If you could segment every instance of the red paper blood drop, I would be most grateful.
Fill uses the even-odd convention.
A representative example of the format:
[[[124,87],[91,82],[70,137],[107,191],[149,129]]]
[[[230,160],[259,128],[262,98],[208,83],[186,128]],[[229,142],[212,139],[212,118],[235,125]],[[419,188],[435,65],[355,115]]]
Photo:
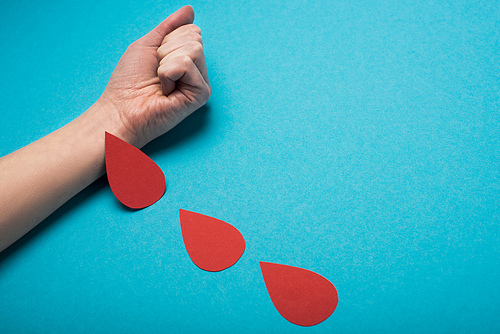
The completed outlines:
[[[265,262],[260,262],[261,269],[268,292],[275,307],[282,316],[292,323],[302,326],[313,326],[327,319],[334,311],[338,303],[338,296],[337,291],[332,283],[322,276],[311,271],[296,267]]]
[[[158,165],[140,150],[111,134],[107,132],[105,134],[105,156],[107,177],[112,191],[118,200],[126,206],[135,209],[143,208],[152,205],[162,197],[165,191],[166,186],[164,174]]]
[[[245,247],[245,242],[243,237],[239,231],[231,225],[223,221],[204,215],[180,209],[180,218],[182,234],[185,246],[188,253],[193,262],[201,269],[214,272],[226,269],[236,263],[243,254]]]

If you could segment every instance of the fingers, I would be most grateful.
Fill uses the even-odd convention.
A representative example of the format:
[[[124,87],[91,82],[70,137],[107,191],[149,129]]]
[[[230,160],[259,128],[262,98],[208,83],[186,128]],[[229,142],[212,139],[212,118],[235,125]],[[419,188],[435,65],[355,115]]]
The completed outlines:
[[[165,37],[162,46],[158,48],[157,53],[160,67],[178,58],[188,56],[192,61],[196,67],[196,69],[201,75],[206,84],[209,84],[206,62],[199,28],[193,24],[189,24],[178,28],[166,36]],[[172,86],[169,84],[165,84],[164,89],[164,93],[166,94]]]
[[[167,43],[169,43],[174,39],[187,35],[192,34],[197,34],[201,41],[201,30],[197,25],[193,24],[186,24],[174,30],[165,36],[162,42],[162,46]]]
[[[177,44],[177,43],[170,45],[168,53],[160,60],[159,67],[173,59],[187,55],[191,58],[194,63],[206,82],[209,83],[208,79],[206,62],[201,42],[194,40],[189,41],[182,41],[182,43]]]
[[[137,41],[137,43],[145,46],[154,47],[159,47],[163,41],[164,37],[173,31],[182,26],[193,23],[194,19],[194,12],[191,6],[184,6],[169,16],[155,28],[147,34]]]
[[[165,37],[164,41],[157,51],[158,58],[160,61],[166,56],[172,52],[182,47],[187,43],[194,42],[202,45],[203,42],[197,26],[191,24],[181,27],[177,29],[173,32]]]
[[[158,67],[158,75],[160,79],[164,93],[166,95],[176,99],[183,100],[187,99],[186,103],[193,105],[197,108],[205,103],[208,99],[210,95],[210,87],[203,77],[197,66],[189,55],[183,55],[174,58]]]

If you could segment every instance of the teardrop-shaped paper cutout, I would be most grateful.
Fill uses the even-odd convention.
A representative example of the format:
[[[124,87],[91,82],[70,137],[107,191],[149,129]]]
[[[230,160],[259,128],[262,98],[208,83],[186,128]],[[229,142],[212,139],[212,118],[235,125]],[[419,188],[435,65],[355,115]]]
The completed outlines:
[[[107,177],[112,191],[118,200],[126,206],[135,209],[140,209],[152,205],[162,197],[165,191],[166,185],[164,174],[158,165],[140,150],[111,134],[107,132],[105,134],[105,156]]]
[[[245,242],[243,237],[239,231],[233,226],[223,221],[212,217],[189,211],[180,209],[180,218],[182,234],[186,249],[192,261],[201,269],[214,272],[223,270],[235,264],[243,254],[245,247]]]
[[[338,294],[336,289],[332,283],[322,276],[314,272],[300,268],[286,265],[264,262],[259,262],[267,290],[275,307],[282,316],[292,323],[302,326],[313,326],[327,319],[334,311],[338,303]]]

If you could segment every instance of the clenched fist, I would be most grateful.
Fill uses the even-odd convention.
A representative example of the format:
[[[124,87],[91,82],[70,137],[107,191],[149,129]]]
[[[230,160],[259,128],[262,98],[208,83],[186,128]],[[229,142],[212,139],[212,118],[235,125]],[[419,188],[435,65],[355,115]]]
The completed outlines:
[[[0,235],[0,252],[25,234],[73,196],[100,177],[105,171],[105,130],[139,148],[171,129],[187,116],[207,102],[210,95],[210,89],[200,31],[193,23],[194,17],[193,8],[186,6],[174,13],[150,32],[130,45],[118,63],[105,90],[99,100],[72,122],[36,141],[0,159]]]
[[[174,13],[150,32],[130,45],[120,60],[103,94],[98,102],[110,106],[113,112],[109,115],[116,124],[116,128],[121,130],[117,134],[130,143],[138,147],[142,147],[153,139],[165,133],[194,111],[206,103],[210,95],[210,89],[200,29],[193,24],[194,16],[193,8],[186,6]]]

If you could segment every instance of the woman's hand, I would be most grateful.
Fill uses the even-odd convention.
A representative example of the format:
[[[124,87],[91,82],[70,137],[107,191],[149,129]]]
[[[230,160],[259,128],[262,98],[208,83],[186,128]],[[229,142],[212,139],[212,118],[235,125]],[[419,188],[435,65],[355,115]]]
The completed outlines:
[[[153,30],[130,46],[121,58],[103,94],[96,103],[76,119],[48,135],[0,159],[0,252],[25,234],[73,196],[100,177],[105,172],[105,130],[140,148],[169,130],[207,101],[210,93],[205,60],[199,28],[192,24],[195,15],[191,7],[184,7],[170,16]]]
[[[107,111],[113,124],[111,131],[118,131],[116,135],[139,148],[171,129],[191,113],[206,103],[210,95],[210,90],[200,29],[192,23],[194,19],[194,11],[189,5],[176,11],[149,33],[130,45],[118,63],[103,94],[97,103],[107,107],[98,109]]]

